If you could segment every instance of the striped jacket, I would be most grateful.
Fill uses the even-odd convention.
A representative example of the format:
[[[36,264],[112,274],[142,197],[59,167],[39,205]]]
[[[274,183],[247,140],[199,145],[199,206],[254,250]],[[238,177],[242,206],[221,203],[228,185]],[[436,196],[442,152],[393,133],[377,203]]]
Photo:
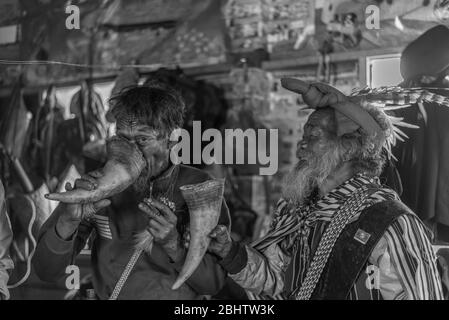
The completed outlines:
[[[436,264],[436,258],[429,239],[430,235],[420,220],[414,215],[403,215],[398,218],[387,230],[375,247],[366,266],[366,272],[360,274],[349,295],[348,299],[443,299],[442,290]],[[231,278],[248,291],[253,298],[267,297],[286,298],[300,286],[308,265],[300,265],[302,259],[296,259],[298,239],[303,229],[297,229],[297,218],[287,210],[288,206],[286,201],[281,200],[278,204],[271,229],[265,237],[250,246],[246,246],[240,255],[246,255],[246,259],[236,258],[229,260],[224,266],[230,273]],[[374,183],[378,183],[378,179],[372,179],[357,175],[332,191],[314,205],[314,210],[309,215],[315,217],[310,225],[312,229],[308,238],[311,249],[310,255],[312,256],[333,215],[349,196],[363,186]],[[370,196],[359,211],[382,201],[398,198],[394,191],[379,186],[379,190]],[[360,295],[361,289],[368,289],[369,294]],[[236,265],[235,261],[244,261],[245,264]],[[352,221],[359,219],[357,214]]]

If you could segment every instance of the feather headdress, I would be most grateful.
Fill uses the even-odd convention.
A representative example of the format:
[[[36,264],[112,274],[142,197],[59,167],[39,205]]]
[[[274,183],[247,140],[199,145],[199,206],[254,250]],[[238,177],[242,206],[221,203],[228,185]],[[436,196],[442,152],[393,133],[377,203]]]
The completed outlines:
[[[384,148],[387,152],[388,156],[396,160],[392,153],[392,149],[396,144],[398,140],[402,142],[409,137],[399,128],[419,128],[418,126],[404,122],[402,117],[395,117],[390,111],[406,108],[414,104],[426,102],[431,103],[436,103],[443,106],[449,107],[449,89],[448,96],[445,96],[428,91],[432,88],[403,88],[395,86],[385,86],[377,88],[369,88],[357,89],[353,91],[349,98],[353,102],[359,105],[370,113],[381,126],[385,133],[386,140],[384,144]]]
[[[394,157],[392,153],[392,147],[396,145],[397,140],[402,141],[408,137],[399,127],[414,128],[418,127],[404,122],[402,118],[389,114],[389,111],[405,108],[415,103],[426,102],[436,103],[449,107],[449,98],[429,91],[430,88],[408,88],[394,87],[366,88],[354,91],[350,96],[347,96],[332,86],[322,83],[309,83],[293,78],[283,78],[281,81],[283,87],[302,95],[305,103],[311,108],[315,108],[331,107],[335,110],[337,126],[337,134],[341,136],[348,133],[354,132],[361,127],[368,136],[374,138],[373,140],[377,145],[381,146],[386,150],[388,157]]]

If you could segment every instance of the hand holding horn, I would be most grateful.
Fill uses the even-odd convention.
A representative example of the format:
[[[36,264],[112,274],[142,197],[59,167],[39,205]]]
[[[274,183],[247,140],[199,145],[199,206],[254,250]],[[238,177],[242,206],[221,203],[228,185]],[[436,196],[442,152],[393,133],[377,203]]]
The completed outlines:
[[[232,239],[228,229],[225,225],[217,225],[208,236],[211,238],[208,251],[216,255],[222,259],[228,255],[231,250],[232,244]],[[190,244],[190,231],[188,227],[183,237],[183,244],[184,248],[188,249]]]
[[[180,261],[184,256],[184,252],[181,247],[179,240],[180,236],[176,228],[177,222],[177,218],[174,212],[167,206],[158,200],[152,199],[145,199],[143,202],[139,203],[139,209],[146,213],[149,219],[148,230],[152,236],[154,242],[160,244],[170,258],[175,262]]]
[[[209,236],[212,239],[209,245],[208,251],[218,256],[223,259],[228,255],[231,250],[232,244],[232,239],[230,235],[229,231],[226,226],[222,225],[218,225],[217,227],[213,229]]]
[[[85,218],[91,216],[100,210],[110,205],[111,201],[107,199],[103,199],[95,202],[82,204],[60,203],[56,210],[60,210],[61,212],[56,225],[56,232],[62,239],[66,240],[70,238],[78,227],[81,221]],[[65,187],[66,191],[71,191],[74,189],[69,182]]]
[[[211,239],[209,236],[211,232],[217,225],[219,220],[223,198],[224,186],[224,179],[217,179],[215,180],[210,180],[197,184],[182,186],[180,189],[189,209],[190,223],[189,222],[190,237],[190,241],[188,250],[184,264],[175,282],[172,287],[176,291],[193,273],[201,262],[208,248]]]
[[[114,136],[107,141],[107,146],[108,160],[105,165],[101,170],[102,174],[92,180],[85,176],[85,181],[79,181],[80,186],[86,186],[86,188],[77,188],[69,191],[53,193],[46,195],[47,199],[70,203],[88,203],[97,201],[111,197],[123,191],[133,183],[139,176],[142,171],[146,166],[146,162],[140,150],[135,145],[124,139],[117,136]]]

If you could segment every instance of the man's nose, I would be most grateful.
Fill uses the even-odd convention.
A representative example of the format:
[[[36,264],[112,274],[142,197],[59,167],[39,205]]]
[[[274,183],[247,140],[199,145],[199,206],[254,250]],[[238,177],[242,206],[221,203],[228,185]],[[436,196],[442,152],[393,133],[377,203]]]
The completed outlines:
[[[307,146],[307,142],[303,140],[299,141],[297,145],[297,149],[305,149]]]

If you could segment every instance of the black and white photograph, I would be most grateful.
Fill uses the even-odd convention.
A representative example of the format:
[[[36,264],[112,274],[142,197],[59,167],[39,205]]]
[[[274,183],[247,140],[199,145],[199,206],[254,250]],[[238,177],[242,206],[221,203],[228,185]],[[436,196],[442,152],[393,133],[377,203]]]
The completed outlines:
[[[299,309],[315,302],[293,302],[297,300],[449,300],[449,0],[0,0],[0,301],[0,307],[26,300],[107,300],[171,300],[146,305],[157,319],[239,318],[280,319],[303,316]]]

